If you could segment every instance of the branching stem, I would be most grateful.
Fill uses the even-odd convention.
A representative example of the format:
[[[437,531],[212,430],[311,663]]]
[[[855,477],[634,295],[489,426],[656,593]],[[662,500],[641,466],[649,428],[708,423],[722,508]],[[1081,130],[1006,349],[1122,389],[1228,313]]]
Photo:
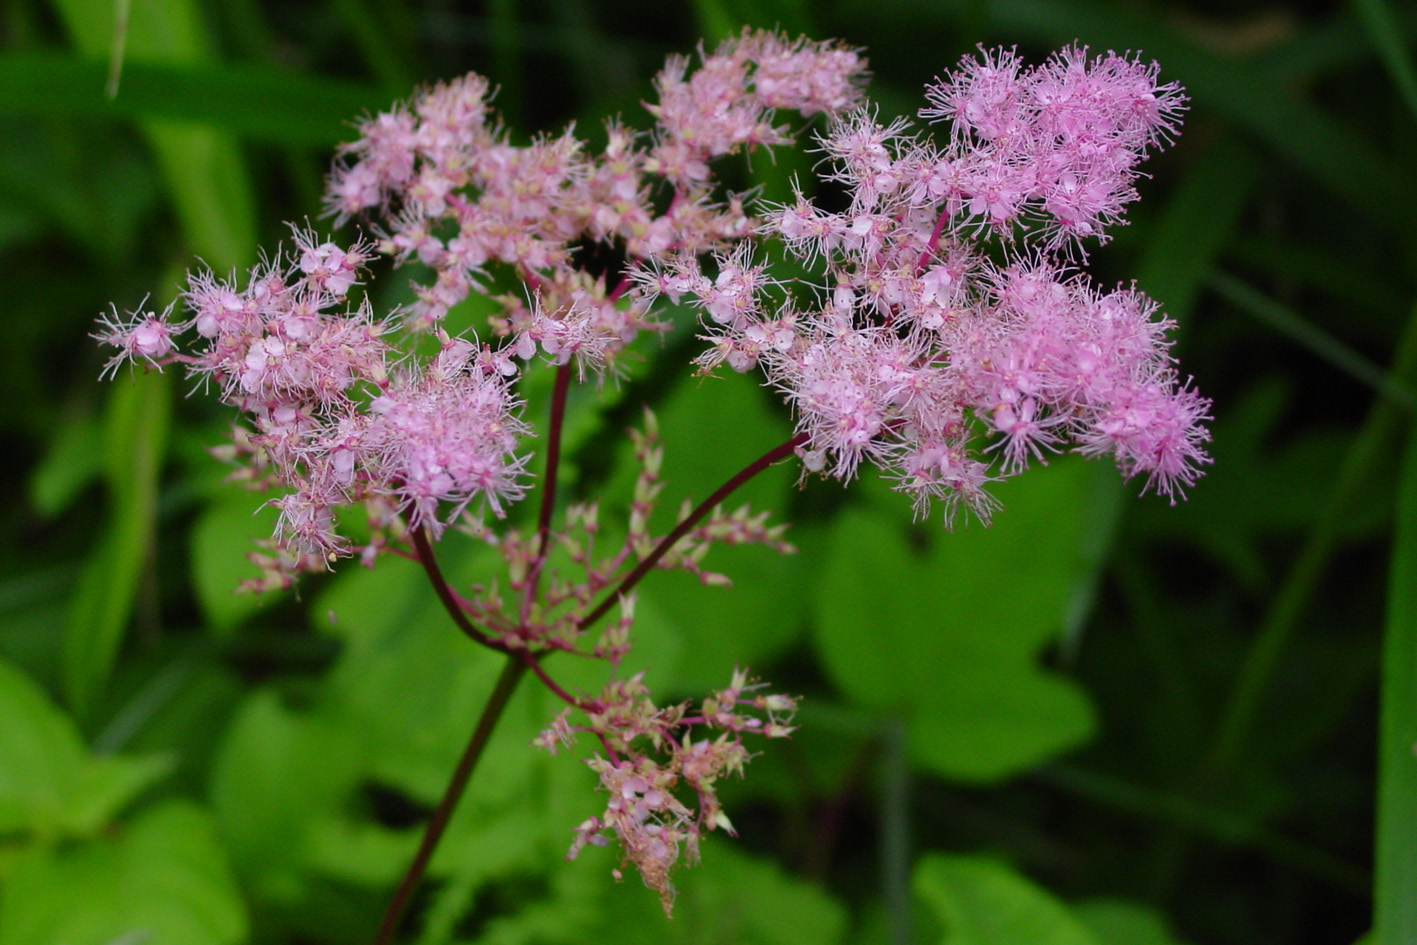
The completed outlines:
[[[790,455],[809,438],[806,433],[799,433],[787,441],[771,449],[731,478],[697,506],[670,533],[660,540],[647,556],[619,582],[605,598],[579,622],[580,629],[585,630],[597,622],[654,567],[673,546],[696,526],[736,489],[773,464]]]
[[[373,945],[390,944],[492,733],[520,679],[530,668],[552,692],[573,706],[586,708],[556,684],[542,669],[534,652],[513,652],[472,625],[440,571],[425,529],[410,532],[417,555],[446,610],[465,636],[509,656],[439,804],[424,831],[418,851],[387,906]],[[800,433],[759,457],[720,486],[654,547],[580,623],[582,630],[594,624],[684,537],[736,489],[773,464],[793,453],[807,438]],[[554,503],[556,470],[569,375],[569,365],[559,366],[553,396],[542,504],[538,525],[538,549],[533,578],[529,579],[527,603],[534,599],[541,567],[545,559]]]

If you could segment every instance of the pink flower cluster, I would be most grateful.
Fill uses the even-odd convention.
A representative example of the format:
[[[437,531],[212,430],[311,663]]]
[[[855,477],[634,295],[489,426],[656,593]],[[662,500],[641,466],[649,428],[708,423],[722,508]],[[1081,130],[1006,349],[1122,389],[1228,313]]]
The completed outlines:
[[[704,699],[698,714],[690,715],[687,706],[655,707],[639,676],[611,684],[593,703],[583,707],[590,723],[583,729],[599,735],[610,758],[596,757],[589,762],[609,797],[604,812],[581,823],[568,856],[573,859],[586,845],[606,845],[610,833],[619,841],[625,861],[635,863],[646,885],[658,892],[667,914],[672,908],[674,889],[669,873],[683,852],[689,862],[698,860],[701,835],[716,828],[735,833],[718,800],[716,782],[725,775],[740,775],[750,756],[741,739],[747,732],[775,739],[789,736],[796,703],[790,696],[754,694],[760,686],[750,682],[745,672],[736,670],[729,687]],[[571,730],[564,713],[537,739],[537,744],[552,752],[572,738]],[[719,733],[714,737],[693,738],[695,726]],[[685,804],[675,792],[683,790],[694,795],[695,807]]]
[[[189,318],[174,321],[172,311],[106,318],[97,337],[119,349],[105,371],[137,357],[155,365],[176,363],[219,388],[222,400],[238,408],[247,419],[226,455],[247,461],[246,477],[259,486],[285,489],[272,503],[280,510],[277,543],[291,557],[272,560],[271,584],[284,584],[295,570],[323,566],[326,556],[350,550],[335,526],[338,508],[365,501],[377,522],[401,513],[410,525],[439,531],[475,497],[482,496],[494,511],[524,495],[524,457],[516,453],[525,429],[504,367],[493,355],[466,341],[443,336],[439,353],[426,364],[396,366],[405,356],[388,342],[392,324],[375,319],[366,302],[354,305],[348,297],[369,254],[366,246],[344,249],[297,230],[292,258],[277,257],[252,269],[243,285],[202,271],[192,275],[182,298]],[[178,338],[188,332],[197,336],[189,353],[178,348]],[[372,556],[381,546],[377,537],[365,551]]]
[[[1178,380],[1157,306],[1134,288],[1100,292],[1085,276],[1046,255],[1063,241],[1098,234],[1135,195],[1131,184],[1146,150],[1171,136],[1182,101],[1176,87],[1156,85],[1156,67],[1111,54],[1089,60],[1084,50],[1068,48],[1035,70],[1023,70],[1012,52],[987,53],[929,89],[926,116],[952,121],[951,141],[943,151],[899,121],[884,125],[863,109],[834,122],[821,139],[830,178],[847,187],[851,203],[838,213],[822,209],[803,195],[769,213],[757,233],[822,271],[820,289],[808,294],[774,280],[768,254],[743,244],[731,253],[716,253],[712,271],[686,253],[640,278],[675,301],[686,295],[701,310],[712,347],[698,359],[706,371],[724,362],[738,372],[760,367],[795,408],[805,468],[849,481],[864,459],[882,468],[923,512],[938,499],[948,522],[960,504],[986,520],[993,509],[985,484],[1000,475],[1012,475],[1071,441],[1082,454],[1112,456],[1126,475],[1145,474],[1148,486],[1175,499],[1210,460],[1203,448],[1209,402]]]
[[[1110,53],[1089,60],[1087,48],[1066,47],[1036,69],[1024,69],[1013,50],[984,51],[979,59],[966,57],[954,73],[926,89],[931,106],[920,111],[922,117],[951,123],[952,144],[939,161],[927,158],[914,166],[932,197],[945,197],[951,216],[964,216],[996,228],[1008,227],[1032,211],[1043,215],[1050,245],[1091,236],[1105,239],[1104,228],[1118,220],[1125,204],[1137,198],[1132,182],[1147,150],[1168,142],[1175,134],[1185,100],[1176,84],[1158,84],[1158,66]]]
[[[652,134],[638,134],[617,121],[606,123],[606,145],[596,153],[570,131],[519,147],[488,120],[488,82],[475,74],[428,90],[411,104],[362,123],[360,140],[344,148],[345,162],[332,173],[328,207],[342,219],[376,211],[388,224],[380,248],[402,259],[415,257],[435,271],[433,283],[418,288],[419,301],[410,314],[414,326],[433,326],[480,284],[484,268],[492,262],[510,265],[536,296],[530,307],[519,297],[509,298],[498,328],[558,359],[587,352],[595,365],[656,324],[646,319],[647,302],[623,285],[607,291],[603,278],[575,265],[574,247],[582,241],[612,244],[637,261],[676,251],[698,253],[747,236],[752,225],[740,198],[718,199],[709,164],[723,155],[793,141],[790,129],[775,123],[777,110],[835,113],[858,102],[863,58],[834,44],[788,41],[773,33],[747,31],[703,57],[703,65],[690,73],[688,59],[674,56],[656,81],[659,103],[646,106],[658,120]]]

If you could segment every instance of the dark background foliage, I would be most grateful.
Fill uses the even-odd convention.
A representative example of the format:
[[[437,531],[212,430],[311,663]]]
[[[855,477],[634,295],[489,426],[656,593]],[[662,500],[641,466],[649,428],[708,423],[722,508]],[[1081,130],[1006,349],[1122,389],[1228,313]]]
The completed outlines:
[[[663,58],[755,24],[867,49],[882,112],[913,113],[924,84],[978,45],[1016,45],[1032,61],[1066,42],[1145,52],[1193,97],[1180,142],[1150,164],[1129,224],[1090,260],[1099,283],[1136,280],[1178,323],[1176,354],[1214,404],[1214,468],[1175,508],[1100,467],[1062,460],[999,491],[1006,508],[993,530],[918,524],[877,485],[796,488],[787,469],[756,483],[751,498],[792,521],[801,556],[771,563],[745,550],[717,562],[740,586],[722,592],[668,574],[642,610],[640,656],[664,692],[686,696],[725,682],[736,661],[806,698],[799,737],[768,749],[726,797],[741,839],[708,847],[703,868],[680,872],[681,912],[668,926],[638,882],[611,885],[612,856],[560,863],[570,827],[596,809],[590,777],[575,759],[534,757],[525,744],[553,706],[524,692],[458,822],[408,932],[418,942],[728,941],[1302,945],[1355,942],[1372,924],[1379,668],[1396,662],[1409,559],[1391,557],[1403,434],[1413,405],[1414,179],[1416,88],[1409,66],[1417,13],[1410,5],[1180,0],[810,3],[805,0],[701,0],[692,3],[361,0],[132,3],[117,98],[104,97],[115,10],[106,0],[11,0],[0,13],[0,231],[8,336],[0,351],[5,495],[0,526],[0,944],[365,942],[492,679],[489,657],[468,654],[409,570],[349,568],[263,602],[232,596],[250,539],[270,526],[206,454],[230,421],[175,376],[96,381],[104,356],[87,336],[107,304],[165,303],[196,256],[219,270],[246,266],[318,209],[322,175],[351,118],[471,69],[493,77],[505,123],[523,136],[621,112],[635,121]],[[786,430],[787,417],[749,386],[686,379],[651,368],[579,406],[569,482],[579,493],[623,495],[627,456],[612,435],[652,403],[667,434],[667,479],[700,497]],[[773,192],[800,163],[753,161],[751,181]],[[1415,813],[1384,822],[1386,850],[1411,852]],[[472,581],[486,561],[453,547],[450,571]],[[1379,872],[1378,903],[1402,900],[1401,873]]]

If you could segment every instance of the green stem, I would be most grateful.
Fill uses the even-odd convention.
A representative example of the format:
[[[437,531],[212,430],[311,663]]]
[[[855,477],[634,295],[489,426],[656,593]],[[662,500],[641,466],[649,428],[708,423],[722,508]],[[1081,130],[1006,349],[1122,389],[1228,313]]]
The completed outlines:
[[[1410,943],[1417,940],[1417,843],[1417,759],[1413,753],[1417,740],[1417,582],[1412,578],[1417,571],[1417,432],[1410,432],[1401,473],[1393,552],[1391,557],[1385,634],[1382,648],[1376,832],[1373,943]]]
[[[1214,744],[1202,771],[1202,782],[1217,782],[1239,757],[1252,732],[1262,702],[1288,642],[1338,542],[1351,506],[1400,426],[1409,418],[1405,409],[1384,395],[1373,405],[1348,454],[1318,518],[1284,580],[1249,651],[1239,677],[1223,713]],[[1417,367],[1417,310],[1412,311],[1387,378],[1388,386],[1411,388]]]
[[[462,755],[439,804],[426,827],[417,852],[388,905],[374,941],[375,945],[389,945],[440,841],[446,827],[480,759],[494,729],[526,669],[525,663],[512,655],[504,665],[470,740]]]

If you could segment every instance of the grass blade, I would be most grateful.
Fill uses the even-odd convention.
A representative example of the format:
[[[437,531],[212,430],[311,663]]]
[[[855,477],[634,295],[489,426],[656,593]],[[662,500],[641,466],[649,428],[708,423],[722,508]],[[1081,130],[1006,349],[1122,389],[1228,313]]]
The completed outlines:
[[[1417,431],[1410,432],[1399,485],[1397,517],[1390,576],[1387,621],[1382,653],[1374,926],[1376,945],[1403,945],[1417,941],[1417,754],[1413,754],[1417,741]]]

